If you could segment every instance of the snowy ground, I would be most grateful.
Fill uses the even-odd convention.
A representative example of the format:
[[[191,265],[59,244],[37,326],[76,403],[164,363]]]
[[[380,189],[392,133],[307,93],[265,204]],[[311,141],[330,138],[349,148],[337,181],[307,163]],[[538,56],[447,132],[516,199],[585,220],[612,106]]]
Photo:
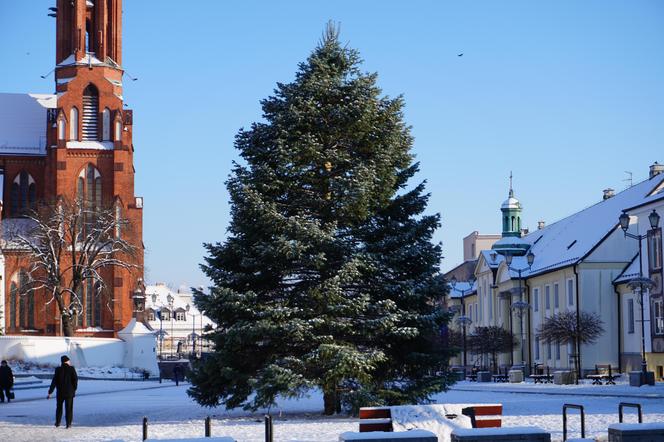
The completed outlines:
[[[204,436],[204,418],[209,415],[213,417],[212,436],[230,436],[242,442],[264,441],[263,413],[251,414],[241,411],[208,410],[197,405],[186,396],[187,383],[176,387],[168,380],[162,384],[152,381],[141,382],[97,380],[82,380],[75,403],[74,427],[70,429],[53,428],[54,400],[45,400],[48,381],[38,384],[27,384],[16,390],[16,402],[0,404],[0,440],[25,441],[141,441],[141,417],[148,416],[150,439]],[[521,384],[480,384],[460,382],[454,389],[435,398],[439,403],[502,403],[504,407],[503,426],[537,425],[552,433],[554,440],[562,440],[562,422],[561,413],[563,402],[585,405],[587,430],[590,436],[606,440],[606,430],[609,424],[617,422],[618,403],[622,401],[642,403],[645,422],[664,421],[664,383],[653,387],[634,388],[626,385],[608,386],[565,386]],[[324,418],[320,416],[322,401],[319,395],[295,401],[283,401],[278,409],[271,411],[275,417],[275,441],[336,441],[340,432],[357,430],[357,419],[345,417]],[[571,436],[577,437],[579,425],[578,416],[571,417]],[[635,421],[635,416],[629,414],[627,422]]]

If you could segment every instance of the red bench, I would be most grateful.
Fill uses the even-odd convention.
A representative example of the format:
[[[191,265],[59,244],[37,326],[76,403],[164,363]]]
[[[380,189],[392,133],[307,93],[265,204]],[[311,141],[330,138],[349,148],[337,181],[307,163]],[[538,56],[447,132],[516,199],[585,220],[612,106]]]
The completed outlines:
[[[360,408],[359,416],[360,420],[359,425],[359,432],[384,431],[393,432],[391,412],[390,407],[367,407]],[[502,404],[494,404],[486,405],[478,404],[469,405],[463,409],[464,413],[470,417],[474,428],[496,428],[502,426]]]

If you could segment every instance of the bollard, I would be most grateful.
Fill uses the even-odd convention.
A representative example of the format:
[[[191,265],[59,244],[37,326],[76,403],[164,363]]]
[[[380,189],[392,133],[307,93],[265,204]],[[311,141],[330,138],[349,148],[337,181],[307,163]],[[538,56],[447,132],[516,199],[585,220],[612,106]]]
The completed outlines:
[[[273,442],[273,427],[272,416],[270,415],[265,415],[265,442]]]
[[[205,436],[206,438],[210,438],[211,436],[211,419],[209,415],[205,420]]]
[[[619,423],[623,423],[623,410],[626,406],[627,407],[637,408],[638,414],[638,423],[642,423],[642,412],[641,405],[636,403],[630,403],[622,402],[620,403],[619,404]]]
[[[585,418],[584,407],[580,405],[570,404],[563,404],[563,441],[567,441],[567,408],[571,408],[580,410],[581,424],[581,438],[585,438]]]
[[[147,417],[144,417],[143,420],[142,426],[142,430],[143,434],[142,435],[142,439],[143,441],[147,440],[148,436],[148,421]]]

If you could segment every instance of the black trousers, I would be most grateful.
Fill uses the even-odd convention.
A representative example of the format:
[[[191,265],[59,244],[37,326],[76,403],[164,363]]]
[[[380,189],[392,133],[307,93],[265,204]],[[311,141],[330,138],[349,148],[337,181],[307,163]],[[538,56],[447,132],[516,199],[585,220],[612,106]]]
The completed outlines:
[[[5,400],[5,394],[8,402],[10,401],[10,387],[1,387],[0,390],[0,402],[4,402]]]
[[[63,409],[63,403],[65,407],[65,421],[67,428],[71,425],[73,417],[73,397],[59,397],[59,395],[56,399],[57,403],[56,408],[56,421],[54,425],[59,426],[61,421]]]

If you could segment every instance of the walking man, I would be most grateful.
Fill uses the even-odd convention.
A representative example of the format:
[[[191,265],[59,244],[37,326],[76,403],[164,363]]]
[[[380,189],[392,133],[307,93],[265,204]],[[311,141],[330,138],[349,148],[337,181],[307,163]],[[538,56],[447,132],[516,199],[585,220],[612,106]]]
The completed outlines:
[[[72,423],[73,413],[73,401],[77,387],[78,380],[76,371],[71,365],[68,357],[64,354],[61,358],[61,366],[57,367],[48,392],[47,399],[50,398],[53,391],[57,389],[56,398],[56,417],[55,426],[59,428],[62,417],[63,405],[65,405],[65,414],[66,428],[70,428]]]
[[[13,386],[14,379],[13,374],[11,369],[8,365],[6,360],[2,360],[0,364],[0,403],[5,401],[4,397],[7,396],[7,402],[11,401],[10,391]]]

